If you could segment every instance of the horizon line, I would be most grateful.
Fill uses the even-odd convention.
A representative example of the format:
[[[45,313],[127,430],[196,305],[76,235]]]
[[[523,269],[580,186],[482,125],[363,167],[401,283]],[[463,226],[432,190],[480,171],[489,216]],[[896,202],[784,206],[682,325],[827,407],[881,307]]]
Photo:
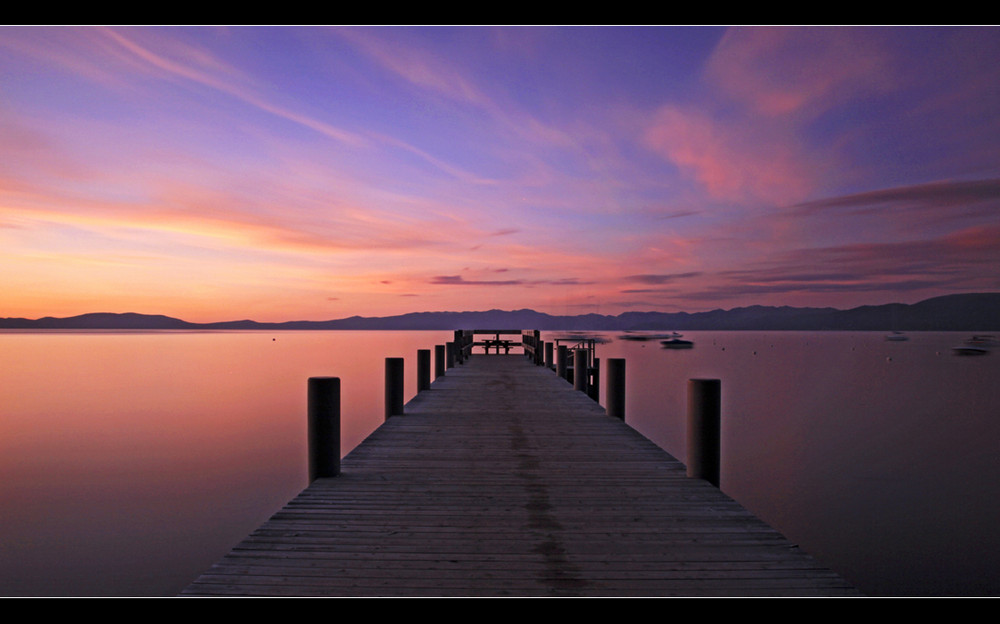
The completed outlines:
[[[955,293],[930,297],[911,304],[899,302],[892,302],[880,304],[865,304],[848,308],[839,308],[831,306],[799,306],[754,304],[729,308],[716,308],[699,312],[689,312],[685,311],[669,312],[655,310],[629,311],[614,315],[594,312],[579,314],[553,314],[529,308],[508,309],[492,308],[488,310],[437,310],[415,311],[384,316],[365,316],[358,314],[343,317],[320,320],[301,319],[280,321],[259,321],[249,318],[202,322],[191,321],[161,313],[129,312],[88,312],[60,317],[48,315],[32,319],[24,317],[0,317],[0,320],[12,321],[19,320],[35,322],[46,320],[65,320],[97,315],[159,317],[194,325],[211,325],[241,323],[250,323],[272,325],[279,325],[297,323],[328,323],[355,319],[374,320],[393,319],[408,316],[429,314],[484,314],[493,312],[506,313],[526,312],[554,318],[577,318],[591,316],[615,319],[631,314],[694,315],[716,312],[728,312],[753,308],[848,311],[872,307],[895,306],[912,306],[936,299],[978,295],[1000,295],[999,291]]]

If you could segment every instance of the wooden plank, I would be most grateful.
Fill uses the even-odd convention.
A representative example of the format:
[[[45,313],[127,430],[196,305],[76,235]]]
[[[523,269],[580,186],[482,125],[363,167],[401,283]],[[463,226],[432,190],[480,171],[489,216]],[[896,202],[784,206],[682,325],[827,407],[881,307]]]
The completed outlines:
[[[404,415],[391,418],[342,460],[340,477],[317,480],[185,590],[187,596],[857,596],[855,589],[709,483],[686,477],[685,467],[548,369],[536,366],[519,355],[474,355],[466,364],[451,369],[407,404]]]

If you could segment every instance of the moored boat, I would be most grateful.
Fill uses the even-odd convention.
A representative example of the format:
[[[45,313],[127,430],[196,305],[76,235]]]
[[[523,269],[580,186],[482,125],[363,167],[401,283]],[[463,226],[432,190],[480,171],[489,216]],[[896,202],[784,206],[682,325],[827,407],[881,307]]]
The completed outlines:
[[[670,333],[647,333],[639,331],[630,330],[626,330],[623,334],[618,337],[622,340],[635,341],[645,341],[660,340],[672,338],[678,338],[682,335],[676,332]]]
[[[965,345],[962,345],[951,348],[954,355],[983,355],[988,354],[990,350],[985,347]]]
[[[692,341],[684,340],[677,338],[669,338],[671,339],[661,340],[661,344],[664,348],[677,349],[693,348],[694,344]]]
[[[992,335],[973,335],[972,337],[964,341],[963,345],[958,346],[951,348],[954,355],[984,355],[989,353],[997,344],[996,338]]]
[[[988,349],[997,345],[997,341],[994,335],[973,335],[971,338],[965,341],[965,345],[969,346],[980,347]]]

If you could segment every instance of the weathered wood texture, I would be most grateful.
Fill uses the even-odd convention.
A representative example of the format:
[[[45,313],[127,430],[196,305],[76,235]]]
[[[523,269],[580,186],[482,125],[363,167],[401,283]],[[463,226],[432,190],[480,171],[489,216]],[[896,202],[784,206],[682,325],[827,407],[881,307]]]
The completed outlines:
[[[683,465],[549,370],[532,364],[521,355],[477,355],[436,381],[407,404],[404,416],[394,416],[342,460],[341,476],[317,480],[184,591],[187,596],[850,596],[858,592],[708,482],[688,478]]]

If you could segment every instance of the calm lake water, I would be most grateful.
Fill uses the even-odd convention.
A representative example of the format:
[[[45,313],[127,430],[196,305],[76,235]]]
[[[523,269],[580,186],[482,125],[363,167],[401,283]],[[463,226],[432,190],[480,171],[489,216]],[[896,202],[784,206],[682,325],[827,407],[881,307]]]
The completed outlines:
[[[173,596],[306,486],[306,386],[308,377],[333,375],[342,378],[343,452],[349,451],[383,421],[384,357],[405,357],[407,401],[416,393],[416,351],[449,341],[452,332],[0,332],[0,519],[0,596]],[[968,334],[914,333],[907,342],[888,342],[881,332],[690,332],[694,350],[662,350],[656,342],[611,341],[597,346],[598,358],[626,357],[626,421],[683,462],[685,458],[686,380],[702,376],[723,380],[722,489],[869,595],[1000,595],[1000,539],[993,527],[1000,514],[1000,354],[958,358],[949,351]]]

